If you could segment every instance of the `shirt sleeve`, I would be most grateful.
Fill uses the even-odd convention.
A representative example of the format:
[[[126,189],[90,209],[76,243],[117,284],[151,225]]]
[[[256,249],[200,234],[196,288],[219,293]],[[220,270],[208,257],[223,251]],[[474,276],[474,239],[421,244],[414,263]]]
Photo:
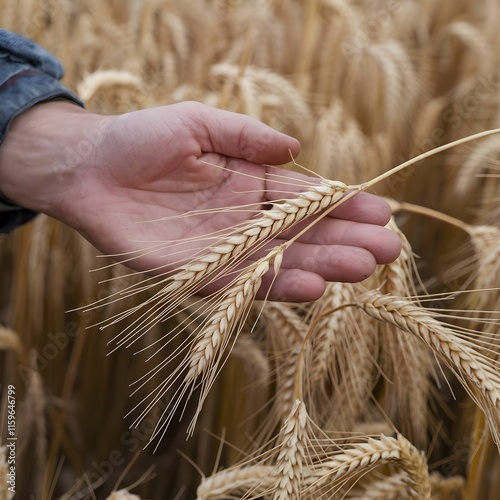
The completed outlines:
[[[0,28],[0,147],[4,140],[13,119],[24,111],[41,102],[58,98],[65,98],[83,107],[83,103],[68,89],[59,82],[64,77],[64,70],[60,62],[51,54],[31,40],[15,33]],[[15,227],[32,219],[37,213],[18,206],[11,202],[2,195],[0,185],[0,233],[7,233]]]

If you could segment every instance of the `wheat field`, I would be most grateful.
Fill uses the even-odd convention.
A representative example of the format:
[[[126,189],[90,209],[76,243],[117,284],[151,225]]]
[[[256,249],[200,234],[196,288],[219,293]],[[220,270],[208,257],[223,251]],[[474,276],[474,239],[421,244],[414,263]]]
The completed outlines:
[[[65,84],[79,95],[89,110],[108,114],[191,100],[250,115],[301,140],[303,153],[286,167],[300,171],[299,163],[323,177],[320,184],[258,212],[249,227],[230,228],[221,240],[221,251],[209,246],[205,256],[188,264],[159,285],[104,257],[76,232],[44,214],[0,240],[0,470],[0,499],[8,499],[7,388],[14,385],[17,404],[16,498],[23,499],[324,499],[377,499],[496,500],[500,493],[500,138],[494,131],[500,126],[500,3],[494,0],[212,0],[0,0],[0,26],[30,37],[57,56],[66,68]],[[275,246],[235,277],[228,287],[202,301],[191,295],[196,281],[229,272],[248,254],[299,220],[335,207],[346,190],[367,190],[387,198],[394,212],[389,226],[400,235],[404,248],[397,262],[379,267],[373,276],[360,283],[329,283],[324,295],[314,304],[254,301],[264,273],[278,267],[287,248]],[[149,347],[160,346],[151,357]]]

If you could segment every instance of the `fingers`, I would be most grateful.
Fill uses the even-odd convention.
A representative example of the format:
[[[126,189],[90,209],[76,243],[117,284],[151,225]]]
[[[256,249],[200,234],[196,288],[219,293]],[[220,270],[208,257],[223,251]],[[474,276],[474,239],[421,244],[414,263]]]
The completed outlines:
[[[323,294],[326,281],[356,283],[364,280],[373,274],[380,258],[379,249],[375,249],[375,255],[367,249],[355,246],[331,245],[320,246],[301,243],[295,243],[285,252],[280,272],[276,278],[272,272],[264,276],[263,283],[256,298],[262,299],[267,297],[271,300],[300,302],[317,300]]]
[[[284,255],[282,269],[298,269],[317,274],[327,281],[348,282],[359,282],[369,277],[374,271],[377,264],[375,256],[369,251],[363,248],[357,247],[350,247],[337,245],[329,246],[319,246],[307,245],[298,243],[293,245]]]
[[[371,253],[378,264],[386,264],[395,260],[398,256],[401,250],[401,242],[399,237],[393,231],[377,225],[329,218],[325,218],[320,221],[314,226],[302,235],[297,241],[308,244],[308,251],[317,246],[321,247],[334,246],[342,246],[363,248]]]
[[[291,160],[290,151],[294,157],[300,153],[300,143],[295,139],[277,131],[254,118],[244,115],[222,110],[197,103],[183,103],[184,106],[190,110],[189,117],[193,133],[200,142],[203,152],[212,152],[235,158],[239,158],[256,163],[282,164]]]
[[[322,277],[314,273],[297,269],[281,271],[276,278],[270,273],[264,276],[261,287],[258,292],[256,298],[259,300],[268,299],[273,301],[288,302],[305,302],[317,300],[321,297],[325,289],[325,282]]]
[[[390,205],[380,197],[364,192],[360,192],[333,210],[329,215],[338,219],[342,219],[379,225],[383,226],[387,224],[391,218],[392,212]]]
[[[277,277],[274,277],[272,272],[265,276],[257,298],[267,297],[272,300],[285,301],[309,301],[318,299],[324,291],[325,281],[346,282],[352,283],[362,281],[372,275],[377,265],[389,263],[396,259],[401,249],[401,243],[398,236],[387,228],[358,223],[351,223],[347,221],[335,221],[345,226],[346,230],[342,237],[336,232],[329,244],[314,244],[299,242],[293,243],[284,254],[281,269]],[[338,240],[337,245],[332,243]]]

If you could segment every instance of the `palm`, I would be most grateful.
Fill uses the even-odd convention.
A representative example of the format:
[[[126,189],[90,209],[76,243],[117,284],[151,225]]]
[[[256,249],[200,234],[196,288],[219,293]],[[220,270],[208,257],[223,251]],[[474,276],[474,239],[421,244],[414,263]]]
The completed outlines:
[[[114,254],[147,247],[160,241],[187,240],[227,228],[249,217],[249,213],[236,210],[222,210],[216,213],[193,217],[175,217],[190,211],[249,205],[256,209],[264,199],[265,167],[240,159],[227,157],[218,153],[204,152],[200,143],[186,127],[178,123],[175,115],[170,123],[163,117],[147,117],[143,111],[139,116],[148,127],[134,123],[134,127],[144,132],[140,135],[130,132],[126,119],[114,124],[113,141],[97,151],[98,163],[86,177],[78,197],[80,204],[85,205],[86,227],[81,229],[91,241],[105,253]],[[162,264],[154,254],[133,263],[136,268],[149,269]],[[149,127],[164,128],[167,141],[151,135]],[[201,243],[184,247],[201,247]]]

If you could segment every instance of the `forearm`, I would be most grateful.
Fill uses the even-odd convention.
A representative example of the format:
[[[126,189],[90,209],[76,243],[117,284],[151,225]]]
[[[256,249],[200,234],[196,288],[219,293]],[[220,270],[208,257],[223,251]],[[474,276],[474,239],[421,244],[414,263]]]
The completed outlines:
[[[66,204],[67,198],[73,191],[76,180],[83,162],[88,160],[93,151],[105,118],[88,112],[68,101],[51,101],[36,105],[14,119],[0,149],[0,183],[2,194],[20,206],[39,212],[43,212],[61,219],[65,218]]]
[[[11,187],[2,185],[2,180],[9,184],[11,178],[19,177],[16,173],[16,168],[24,172],[20,163],[16,160],[13,167],[12,161],[6,161],[12,156],[10,150],[8,154],[3,154],[5,149],[2,143],[10,133],[13,122],[19,116],[29,112],[32,107],[43,102],[51,102],[55,99],[62,98],[69,102],[83,106],[76,96],[59,82],[64,74],[63,68],[55,57],[32,41],[15,33],[0,29],[0,153],[5,158],[0,166],[2,173],[0,177],[0,232],[7,232],[16,226],[32,218],[36,213],[26,209],[33,203],[21,206],[15,201],[21,198],[16,194],[9,198],[7,192],[12,191]],[[32,148],[37,139],[24,145],[24,152],[28,156],[35,153],[38,148]],[[24,188],[24,181],[18,186]]]

